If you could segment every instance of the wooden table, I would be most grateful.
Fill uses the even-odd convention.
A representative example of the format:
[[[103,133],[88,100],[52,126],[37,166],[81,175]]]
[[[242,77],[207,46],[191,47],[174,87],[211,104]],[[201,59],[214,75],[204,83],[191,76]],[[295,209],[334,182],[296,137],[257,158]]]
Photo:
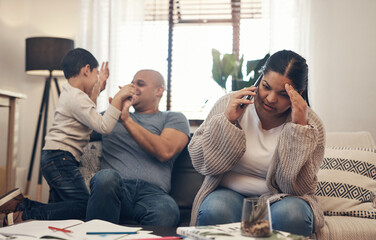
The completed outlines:
[[[13,178],[13,171],[14,149],[14,135],[16,123],[15,121],[16,109],[15,111],[17,99],[22,99],[26,98],[26,95],[5,90],[0,90],[0,107],[2,108],[4,107],[9,109],[8,122],[8,136],[7,147],[6,170],[6,191],[10,191],[14,187]]]

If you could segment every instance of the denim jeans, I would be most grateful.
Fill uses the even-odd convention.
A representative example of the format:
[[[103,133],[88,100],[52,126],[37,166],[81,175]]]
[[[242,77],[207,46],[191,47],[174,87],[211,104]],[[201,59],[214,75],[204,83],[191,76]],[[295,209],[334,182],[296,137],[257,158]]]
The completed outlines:
[[[91,194],[88,203],[86,216],[86,220],[99,219],[118,224],[126,220],[132,220],[141,225],[156,226],[169,226],[176,227],[179,221],[180,216],[179,209],[174,199],[158,187],[154,185],[141,180],[136,179],[132,180],[124,179],[114,170],[110,169],[103,169],[95,174],[90,183]]]
[[[281,200],[271,204],[271,211],[272,225],[273,229],[308,236],[312,234],[314,230],[314,221],[313,212],[308,203],[301,199],[294,197],[286,197]],[[221,224],[241,221],[241,215],[244,196],[232,190],[224,188],[219,188],[207,196],[202,203],[199,210],[198,219],[198,226],[208,225]]]
[[[79,219],[84,220],[86,211],[87,201],[89,197],[89,193],[82,175],[79,170],[79,164],[71,153],[66,151],[54,150],[42,150],[41,169],[43,175],[50,187],[50,196],[49,203],[47,204],[35,201],[25,198],[18,206],[18,211],[23,211],[22,220],[36,219],[39,220],[52,220],[75,219]]]

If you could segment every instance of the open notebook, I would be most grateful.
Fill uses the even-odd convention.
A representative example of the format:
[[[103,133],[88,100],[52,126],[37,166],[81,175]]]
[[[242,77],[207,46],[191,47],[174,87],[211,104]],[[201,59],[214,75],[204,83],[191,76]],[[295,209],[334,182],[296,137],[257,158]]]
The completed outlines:
[[[79,240],[83,239],[92,240],[98,239],[103,240],[126,239],[135,239],[140,238],[159,237],[154,235],[149,231],[144,231],[139,227],[131,227],[123,226],[100,220],[93,220],[86,222],[78,220],[45,221],[34,220],[6,227],[0,228],[0,240],[5,239],[21,239],[25,240],[32,239],[42,239]],[[49,229],[49,226],[62,229],[70,230],[70,233],[60,231],[56,231]],[[134,234],[127,234],[124,232],[138,232]],[[93,232],[98,234],[89,235],[88,233]],[[97,232],[106,232],[106,234],[101,234]]]

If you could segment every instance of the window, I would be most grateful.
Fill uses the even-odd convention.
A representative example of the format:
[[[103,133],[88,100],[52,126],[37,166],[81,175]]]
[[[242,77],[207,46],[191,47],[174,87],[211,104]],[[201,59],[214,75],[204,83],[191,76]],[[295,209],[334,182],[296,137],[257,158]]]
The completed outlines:
[[[304,16],[305,11],[299,11],[300,0],[287,0],[277,5],[275,1],[245,0],[148,0],[141,1],[121,0],[104,0],[98,1],[82,0],[82,33],[79,37],[78,45],[92,51],[99,61],[109,60],[111,73],[106,90],[98,100],[98,110],[104,110],[108,104],[108,96],[112,96],[117,92],[118,86],[130,83],[135,72],[143,68],[150,68],[160,71],[167,81],[170,80],[169,88],[170,92],[166,91],[160,103],[160,110],[166,110],[169,106],[170,110],[183,112],[190,119],[204,119],[211,107],[225,92],[212,78],[212,60],[211,51],[213,47],[223,53],[239,52],[240,55],[244,55],[244,60],[260,59],[277,46],[278,50],[284,47],[294,50],[292,46],[296,46],[300,37],[293,34],[301,32],[295,22],[303,22],[299,17]],[[284,15],[284,24],[277,24],[280,19],[280,15]],[[291,35],[285,34],[281,36],[287,29]],[[273,11],[273,19],[268,13]]]
[[[212,61],[211,50],[214,48],[226,53],[230,53],[234,52],[239,54],[239,49],[240,35],[239,26],[243,24],[250,26],[246,21],[251,22],[261,18],[261,2],[258,0],[208,0],[204,1],[200,0],[172,0],[168,1],[148,0],[145,6],[145,21],[158,21],[167,22],[169,26],[168,53],[168,76],[167,80],[168,84],[166,104],[167,108],[185,113],[189,119],[204,119],[213,102],[225,93],[222,88],[215,83],[211,76]],[[262,57],[268,52],[266,48],[260,57]]]

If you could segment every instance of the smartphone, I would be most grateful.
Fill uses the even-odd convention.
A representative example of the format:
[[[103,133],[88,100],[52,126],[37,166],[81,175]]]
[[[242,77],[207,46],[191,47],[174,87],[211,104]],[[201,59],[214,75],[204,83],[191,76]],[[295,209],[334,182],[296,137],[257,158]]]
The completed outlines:
[[[263,76],[263,74],[260,74],[260,75],[253,85],[254,86],[257,88],[260,83]],[[245,97],[244,98],[248,100],[252,100],[254,96],[253,95],[249,95]],[[243,108],[245,105],[243,102],[240,106],[240,108]],[[257,92],[257,89],[256,90]]]

